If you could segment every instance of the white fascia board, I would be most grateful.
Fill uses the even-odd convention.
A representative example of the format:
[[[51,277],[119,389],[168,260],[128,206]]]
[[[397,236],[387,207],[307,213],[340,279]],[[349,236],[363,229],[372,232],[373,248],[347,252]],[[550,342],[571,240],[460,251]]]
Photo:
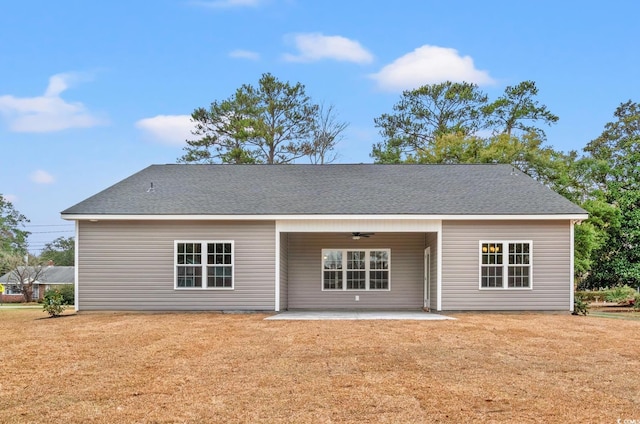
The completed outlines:
[[[146,220],[183,220],[187,221],[210,220],[265,220],[269,221],[278,220],[392,220],[483,220],[489,221],[502,220],[573,220],[580,221],[588,219],[588,214],[565,214],[533,215],[411,215],[407,214],[397,215],[112,215],[90,214],[61,214],[62,219],[79,221]]]

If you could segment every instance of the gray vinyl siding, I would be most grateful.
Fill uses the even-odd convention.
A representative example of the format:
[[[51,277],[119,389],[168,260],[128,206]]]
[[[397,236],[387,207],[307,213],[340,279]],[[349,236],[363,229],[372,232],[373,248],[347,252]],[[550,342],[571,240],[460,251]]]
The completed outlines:
[[[288,235],[285,233],[281,233],[280,236],[280,305],[280,310],[286,310],[288,307]]]
[[[288,280],[288,309],[418,309],[423,307],[423,262],[425,243],[425,233],[378,233],[371,237],[353,241],[346,233],[289,233]],[[322,249],[344,249],[371,248],[390,249],[390,291],[322,291]],[[355,295],[359,296],[359,301],[355,301]]]
[[[225,222],[203,221],[182,222],[170,221],[110,221],[88,222],[79,222],[78,292],[78,305],[80,310],[275,310],[275,222]],[[234,290],[174,289],[174,240],[196,240],[201,241],[234,240]]]
[[[431,263],[431,274],[430,297],[430,303],[429,308],[434,312],[437,308],[437,257],[438,253],[437,238],[437,233],[426,233],[426,247],[430,247]]]
[[[442,252],[442,310],[570,310],[570,254],[571,254],[569,221],[443,221]],[[533,240],[532,265],[532,290],[501,289],[487,290],[479,289],[479,240]]]

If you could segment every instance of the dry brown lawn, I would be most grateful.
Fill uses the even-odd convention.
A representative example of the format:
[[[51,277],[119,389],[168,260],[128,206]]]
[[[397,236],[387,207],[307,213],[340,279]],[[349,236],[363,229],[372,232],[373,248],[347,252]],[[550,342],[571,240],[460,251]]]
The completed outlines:
[[[592,422],[615,423],[619,419],[640,421],[640,321],[547,314],[458,314],[455,321],[264,321],[264,314],[165,313],[159,314],[83,313],[49,320],[41,310],[1,310],[0,315],[0,422],[93,423],[139,422],[224,422],[348,423],[503,422]]]

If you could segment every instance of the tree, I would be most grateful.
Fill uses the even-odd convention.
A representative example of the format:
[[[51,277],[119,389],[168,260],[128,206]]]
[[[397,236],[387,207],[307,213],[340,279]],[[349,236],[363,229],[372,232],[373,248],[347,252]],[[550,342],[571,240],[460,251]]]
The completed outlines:
[[[341,141],[343,131],[348,127],[348,123],[339,121],[334,109],[333,105],[326,107],[322,103],[319,107],[316,121],[313,132],[313,139],[310,157],[311,163],[316,164],[326,164],[331,163],[336,160],[337,156],[335,149],[336,144]]]
[[[448,81],[443,83],[426,85],[416,89],[404,91],[399,102],[393,106],[394,114],[384,114],[374,120],[376,126],[385,140],[375,145],[371,156],[379,163],[393,163],[401,162],[411,157],[417,150],[430,148],[438,136],[451,133],[466,136],[473,135],[485,125],[482,110],[488,100],[487,95],[480,91],[477,85],[468,83],[456,83]]]
[[[543,138],[545,133],[539,127],[528,124],[528,122],[536,122],[541,121],[546,124],[550,125],[558,121],[558,117],[550,112],[545,105],[541,105],[533,98],[539,93],[534,81],[524,81],[515,86],[507,86],[503,95],[493,102],[483,108],[483,112],[487,117],[487,126],[497,132],[512,135],[514,130],[519,130],[526,133],[539,132]]]
[[[73,266],[75,257],[75,241],[73,237],[59,237],[49,243],[45,244],[43,251],[40,255],[40,259],[45,263],[51,260],[55,265],[62,266]]]
[[[602,134],[586,146],[584,150],[588,155],[592,185],[592,197],[596,200],[612,209],[609,219],[600,223],[602,229],[606,234],[605,239],[593,253],[593,268],[582,286],[590,288],[629,285],[635,287],[640,286],[640,166],[640,105],[631,101],[619,105],[614,114],[616,120],[606,124]]]
[[[393,108],[394,114],[383,114],[374,121],[385,141],[374,145],[371,156],[379,163],[396,163],[415,160],[414,156],[417,152],[440,148],[434,144],[446,134],[452,134],[456,137],[461,137],[468,142],[474,140],[473,144],[490,142],[492,140],[481,136],[481,130],[490,130],[494,137],[503,134],[507,137],[496,140],[501,143],[513,136],[544,141],[545,134],[538,124],[543,123],[550,125],[558,121],[558,117],[550,112],[545,105],[540,105],[536,98],[538,91],[534,81],[524,81],[515,86],[508,86],[502,96],[490,103],[487,96],[476,85],[467,83],[454,83],[449,81],[445,83],[426,85],[417,89],[403,92],[401,99]]]
[[[543,141],[537,132],[529,132],[519,136],[504,134],[500,134],[485,138],[460,134],[444,134],[437,137],[429,148],[418,150],[413,161],[419,163],[444,163],[448,164],[469,163],[499,163],[513,165],[521,171],[553,189],[560,192],[568,191],[574,182],[569,176],[569,168],[572,162],[565,154],[543,145]]]
[[[302,157],[316,155],[318,146],[313,140],[318,121],[319,108],[306,94],[304,85],[298,83],[294,85],[280,81],[270,73],[262,74],[257,87],[244,84],[230,98],[220,102],[214,101],[208,110],[200,107],[193,112],[192,119],[196,126],[194,135],[201,137],[195,140],[187,140],[186,153],[178,160],[182,162],[216,163],[256,163],[275,164],[290,163]],[[343,129],[337,124],[332,135],[335,139]],[[325,158],[334,146],[329,146],[320,154]],[[328,110],[331,118],[332,108]]]
[[[25,216],[18,212],[8,200],[0,194],[0,253],[10,254],[13,253],[23,255],[27,253],[27,238],[30,233],[20,228],[30,221]],[[0,269],[1,272],[6,270]]]
[[[44,275],[46,268],[40,263],[36,263],[31,265],[23,264],[23,257],[16,254],[11,254],[3,257],[5,263],[10,270],[7,276],[7,285],[15,286],[23,295],[24,301],[28,303],[33,301],[34,284],[38,282],[42,283],[44,279]]]

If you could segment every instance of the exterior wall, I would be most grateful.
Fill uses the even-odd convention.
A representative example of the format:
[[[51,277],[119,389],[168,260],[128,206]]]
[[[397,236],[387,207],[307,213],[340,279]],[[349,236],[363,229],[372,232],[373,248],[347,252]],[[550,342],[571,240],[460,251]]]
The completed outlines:
[[[435,311],[437,308],[437,257],[438,253],[437,238],[437,233],[427,233],[425,237],[426,237],[426,247],[430,247],[431,263],[431,267],[430,298],[429,297],[430,303],[429,307],[431,311]]]
[[[442,310],[570,310],[570,301],[571,262],[570,227],[568,220],[560,221],[444,221],[442,240]],[[532,267],[532,289],[507,289],[479,290],[479,244],[479,240],[533,240]]]
[[[93,222],[81,221],[78,226],[78,297],[78,310],[275,310],[275,223],[266,221],[219,222],[207,221],[178,222],[174,221],[105,221]],[[234,290],[174,289],[174,240],[234,240]]]
[[[23,295],[22,294],[16,295],[10,295],[2,294],[1,296],[0,294],[0,299],[1,303],[21,303],[25,300]]]
[[[346,233],[288,233],[289,242],[288,263],[288,309],[366,309],[370,308],[381,309],[418,309],[423,307],[423,297],[424,283],[423,278],[425,238],[424,233],[377,233],[372,237],[353,240]],[[322,291],[322,249],[340,249],[363,248],[390,248],[390,291]],[[359,296],[359,301],[355,301],[355,295]]]
[[[25,298],[23,294],[8,294],[2,293],[0,296],[0,303],[21,303],[25,302]],[[32,298],[32,302],[37,302],[43,299],[46,285],[34,283],[33,287]],[[6,286],[8,283],[2,283]]]
[[[281,233],[280,236],[280,303],[280,310],[286,310],[288,307],[288,241],[288,235],[285,233]]]

